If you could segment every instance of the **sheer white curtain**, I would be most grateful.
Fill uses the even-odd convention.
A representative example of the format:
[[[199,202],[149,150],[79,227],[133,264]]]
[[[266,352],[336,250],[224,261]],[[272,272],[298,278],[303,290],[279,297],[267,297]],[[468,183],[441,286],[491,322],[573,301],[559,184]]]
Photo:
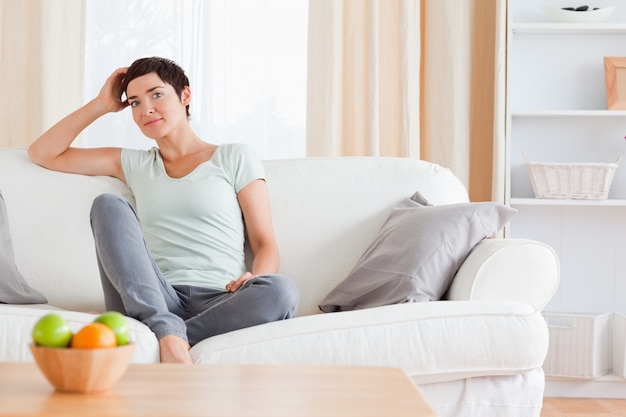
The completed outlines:
[[[104,0],[86,0],[85,29],[85,101],[96,95],[107,76],[116,68],[128,65],[138,57],[161,56],[172,59],[184,68],[190,80],[193,97],[190,109],[193,128],[204,140],[211,143],[240,142],[249,144],[261,159],[269,159],[305,156],[307,10],[307,0]],[[99,120],[81,135],[83,146],[120,146],[142,148],[154,146],[153,142],[143,137],[133,122],[129,110],[108,116]]]

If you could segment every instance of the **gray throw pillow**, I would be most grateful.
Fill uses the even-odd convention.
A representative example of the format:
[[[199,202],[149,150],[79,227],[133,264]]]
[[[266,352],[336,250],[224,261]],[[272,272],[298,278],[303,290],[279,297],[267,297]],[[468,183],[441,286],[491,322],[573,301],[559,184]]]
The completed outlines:
[[[0,303],[15,304],[34,304],[47,303],[46,297],[28,285],[24,278],[18,270],[14,260],[14,253],[10,234],[6,208],[4,198],[0,192]]]
[[[484,239],[498,232],[513,216],[518,210],[493,202],[467,203],[431,206],[419,193],[415,193],[412,197],[401,202],[395,206],[373,243],[366,249],[349,275],[330,292],[318,306],[323,312],[345,311],[408,302],[417,302],[439,300],[446,292],[459,268],[473,247]]]

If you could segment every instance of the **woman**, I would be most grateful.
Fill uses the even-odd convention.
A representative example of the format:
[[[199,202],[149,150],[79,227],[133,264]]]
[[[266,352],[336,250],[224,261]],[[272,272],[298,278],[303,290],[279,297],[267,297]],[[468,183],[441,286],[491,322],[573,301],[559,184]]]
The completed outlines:
[[[134,194],[136,210],[129,202],[119,196],[106,194],[95,198],[91,212],[91,221],[107,310],[119,311],[144,322],[158,336],[161,362],[192,363],[189,348],[207,337],[263,323],[294,317],[298,301],[298,291],[290,279],[278,274],[279,256],[271,219],[269,199],[262,165],[244,144],[213,145],[202,141],[191,129],[188,121],[191,92],[188,79],[181,68],[170,60],[154,57],[139,59],[127,68],[118,69],[107,79],[98,96],[53,126],[29,147],[28,154],[34,162],[52,170],[89,175],[108,175],[124,180]],[[135,122],[144,134],[155,141],[157,146],[148,151],[117,148],[76,148],[70,146],[79,133],[102,115],[123,110],[129,105]],[[251,269],[247,271],[244,259],[244,234],[253,254]]]

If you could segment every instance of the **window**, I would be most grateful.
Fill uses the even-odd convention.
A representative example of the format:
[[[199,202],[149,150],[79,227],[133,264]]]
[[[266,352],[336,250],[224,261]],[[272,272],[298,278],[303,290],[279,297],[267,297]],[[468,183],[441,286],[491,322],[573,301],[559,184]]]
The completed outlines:
[[[307,0],[145,0],[129,2],[125,0],[86,0],[85,72],[85,101],[95,97],[105,80],[116,68],[129,65],[135,59],[148,56],[162,56],[174,60],[184,68],[190,80],[192,92],[191,121],[194,131],[204,140],[211,143],[238,142],[248,143],[262,160],[305,156]],[[94,123],[82,136],[84,147],[117,146],[147,148],[154,146],[154,141],[143,137],[127,109],[120,114],[107,115]]]

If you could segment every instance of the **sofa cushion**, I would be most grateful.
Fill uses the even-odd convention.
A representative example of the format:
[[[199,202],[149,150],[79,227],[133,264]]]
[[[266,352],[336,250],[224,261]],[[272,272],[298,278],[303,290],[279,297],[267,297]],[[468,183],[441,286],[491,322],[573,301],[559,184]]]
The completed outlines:
[[[540,311],[524,303],[497,301],[436,301],[427,303],[408,303],[353,311],[305,316],[239,330],[209,338],[195,345],[190,352],[195,363],[208,364],[271,364],[294,365],[370,366],[389,366],[402,368],[418,383],[440,382],[489,375],[514,375],[541,367],[548,348],[548,328]]]
[[[452,204],[433,206],[418,192],[396,205],[377,236],[364,253],[348,276],[320,302],[320,309],[325,312],[352,310],[406,302],[417,302],[439,300],[447,290],[456,272],[473,247],[485,238],[499,231],[517,211],[514,209],[494,202]]]
[[[9,227],[6,206],[1,191],[0,193],[0,303],[17,304],[30,304],[47,303],[46,297],[28,285],[15,264],[13,248]]]
[[[0,154],[0,186],[6,202],[16,265],[30,286],[46,296],[50,304],[69,310],[82,311],[104,311],[105,307],[89,219],[92,200],[101,193],[116,193],[132,200],[132,195],[123,182],[115,178],[78,175],[48,170],[33,163],[24,149],[1,149]]]

